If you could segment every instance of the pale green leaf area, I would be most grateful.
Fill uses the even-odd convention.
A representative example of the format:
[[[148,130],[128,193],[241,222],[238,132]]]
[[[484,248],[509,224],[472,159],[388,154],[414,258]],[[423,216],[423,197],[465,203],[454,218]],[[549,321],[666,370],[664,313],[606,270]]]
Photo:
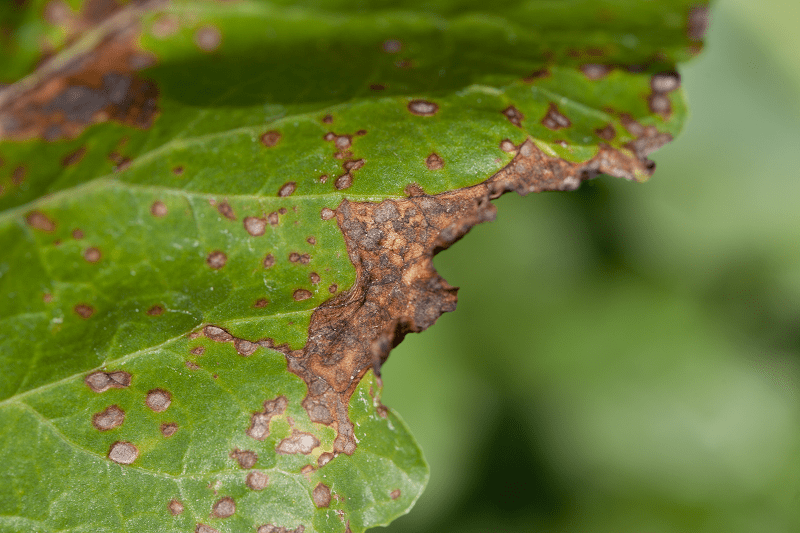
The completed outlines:
[[[427,461],[400,417],[380,404],[381,382],[368,370],[349,398],[349,420],[355,425],[355,452],[333,454],[337,428],[313,422],[302,403],[309,387],[287,368],[287,351],[304,349],[315,308],[332,297],[348,293],[358,279],[333,211],[344,200],[365,203],[406,197],[409,184],[431,195],[481,184],[508,164],[521,144],[529,139],[545,154],[579,164],[593,159],[603,145],[630,159],[641,128],[676,137],[687,114],[681,89],[657,95],[662,109],[652,110],[653,78],[699,52],[700,42],[686,32],[692,2],[506,2],[489,13],[478,3],[351,4],[331,2],[279,3],[242,0],[234,3],[175,1],[143,16],[134,42],[149,64],[134,75],[157,87],[156,111],[147,127],[67,107],[56,125],[16,139],[13,120],[1,124],[8,136],[0,145],[0,460],[0,532],[361,532],[409,512],[428,481]],[[43,2],[28,2],[21,11],[3,11],[0,81],[14,81],[39,63],[43,37],[65,65],[102,31],[43,19]],[[493,408],[476,384],[475,406],[452,410],[450,419],[468,421]],[[461,375],[455,365],[409,378],[426,391],[449,387],[432,379],[441,374]],[[204,326],[222,327],[238,341],[215,341]],[[88,2],[69,1],[70,14],[83,17]],[[85,123],[71,138],[63,124]],[[567,122],[553,126],[552,108]],[[256,432],[258,413],[268,418]],[[425,162],[435,153],[439,166]]]

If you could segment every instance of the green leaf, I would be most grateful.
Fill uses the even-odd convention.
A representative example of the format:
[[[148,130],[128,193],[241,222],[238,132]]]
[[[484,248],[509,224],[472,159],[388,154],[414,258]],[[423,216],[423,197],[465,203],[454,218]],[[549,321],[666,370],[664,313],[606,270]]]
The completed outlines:
[[[380,404],[379,366],[406,333],[423,330],[456,304],[455,290],[434,271],[431,257],[495,214],[490,200],[507,191],[572,190],[599,172],[642,181],[654,171],[646,156],[678,133],[686,111],[674,65],[698,51],[705,10],[683,1],[650,3],[634,2],[507,3],[491,15],[465,2],[431,8],[413,3],[357,8],[335,2],[287,4],[243,0],[229,5],[200,2],[137,2],[113,12],[39,69],[0,92],[0,267],[0,427],[0,455],[11,480],[0,486],[0,531],[163,531],[356,532],[387,523],[412,508],[429,475],[422,454],[399,417]]]

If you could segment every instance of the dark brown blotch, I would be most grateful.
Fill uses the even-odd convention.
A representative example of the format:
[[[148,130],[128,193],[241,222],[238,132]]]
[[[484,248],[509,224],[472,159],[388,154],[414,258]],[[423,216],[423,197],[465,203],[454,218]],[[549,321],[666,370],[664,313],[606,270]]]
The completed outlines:
[[[32,211],[26,215],[26,223],[33,228],[45,232],[53,232],[56,228],[55,222],[39,211]]]
[[[92,423],[94,427],[100,431],[107,431],[120,426],[124,422],[125,414],[123,410],[118,405],[111,405],[101,412],[93,414]]]
[[[416,100],[411,100],[407,105],[407,109],[413,114],[419,116],[433,116],[439,111],[439,107],[436,103],[425,100],[418,99]]]
[[[330,488],[326,485],[320,482],[317,486],[313,489],[312,496],[314,503],[317,508],[329,507],[331,500],[331,495]]]
[[[293,293],[293,299],[296,301],[301,301],[309,299],[313,296],[311,292],[305,289],[296,289]]]
[[[253,307],[258,308],[262,308],[268,305],[270,301],[265,298],[259,298],[254,302]]]
[[[306,242],[308,242],[312,246],[317,244],[316,238],[313,236],[309,236],[308,238],[307,236]]]
[[[165,438],[169,438],[177,432],[178,426],[176,423],[169,423],[165,422],[160,425],[160,430],[162,434]]]
[[[521,123],[524,118],[524,116],[515,106],[511,105],[502,111],[502,112],[511,123],[518,127],[521,127]]]
[[[376,91],[382,91],[386,89],[386,85],[382,84],[371,84],[370,87],[371,90]]]
[[[152,316],[159,316],[163,314],[164,312],[164,308],[160,305],[154,305],[151,307],[146,311],[147,315]]]
[[[523,78],[523,82],[528,83],[532,83],[538,80],[546,78],[550,76],[550,72],[546,69],[540,69],[533,72],[527,76]]]
[[[224,267],[227,261],[227,255],[221,251],[217,250],[211,252],[206,259],[206,264],[211,268],[216,270]]]
[[[313,434],[299,431],[295,429],[289,437],[282,439],[276,448],[276,452],[282,454],[303,454],[307,455],[312,453],[313,449],[320,445],[320,442]]]
[[[613,140],[616,136],[616,130],[611,124],[607,124],[604,128],[595,130],[595,133],[601,138],[608,141]]]
[[[296,182],[287,182],[279,189],[278,194],[279,197],[287,197],[291,195],[295,192],[296,188]]]
[[[275,259],[272,253],[266,255],[262,263],[264,268],[267,269],[272,268],[275,264]]]
[[[352,184],[353,180],[353,176],[349,172],[344,174],[343,174],[336,179],[334,185],[337,190],[343,190],[349,188]]]
[[[168,510],[173,516],[177,516],[184,512],[184,508],[183,504],[179,500],[173,499],[168,504]]]
[[[310,282],[315,285],[320,283],[321,278],[320,277],[316,272],[311,272],[309,275]]]
[[[217,208],[218,212],[226,218],[230,220],[237,220],[233,209],[227,201],[223,201],[217,204]]]
[[[264,402],[264,410],[261,412],[253,412],[251,419],[251,424],[245,434],[257,440],[264,440],[269,434],[269,423],[274,416],[284,413],[288,404],[288,399],[284,396],[279,396],[272,400],[268,400]]]
[[[432,153],[426,158],[425,163],[426,167],[430,170],[438,170],[444,168],[444,161],[436,152]]]
[[[251,355],[258,349],[259,345],[245,339],[240,339],[238,338],[234,340],[234,346],[238,354],[245,357]]]
[[[80,162],[84,156],[86,152],[86,147],[81,147],[76,150],[66,155],[62,160],[62,165],[66,167],[74,165]]]
[[[567,117],[560,113],[555,103],[550,102],[548,110],[541,122],[547,128],[555,131],[572,125],[571,121]]]
[[[87,304],[78,304],[74,306],[74,311],[77,315],[83,319],[87,319],[91,317],[95,312],[94,308]]]
[[[400,52],[402,48],[402,42],[396,39],[387,39],[382,44],[382,49],[385,53],[394,54]]]
[[[331,284],[328,289],[329,293],[334,294],[338,291],[338,285],[336,284]]]
[[[179,176],[183,174],[184,172],[184,167],[182,166],[177,166],[173,168],[172,171],[174,175]]]
[[[390,493],[390,497],[394,500],[398,499],[401,495],[401,493],[400,489],[395,489]]]
[[[106,372],[98,371],[88,375],[85,379],[85,384],[94,392],[101,393],[111,388],[125,388],[129,386],[131,382],[131,376],[128,372],[122,371]]]
[[[333,122],[333,118],[332,115],[328,114],[322,118],[322,122],[326,124],[329,124]]]
[[[230,452],[229,457],[237,461],[241,469],[250,469],[254,467],[257,462],[258,458],[257,454],[255,452],[248,450],[241,450],[236,448]]]
[[[271,130],[264,133],[260,136],[260,140],[263,145],[267,147],[273,147],[277,145],[280,141],[282,136],[279,132],[275,130]]]
[[[171,404],[171,393],[160,388],[149,390],[146,396],[145,402],[148,408],[155,412],[162,412],[169,408]]]
[[[201,345],[195,347],[190,350],[190,353],[194,355],[201,356],[203,355],[205,351],[205,347]]]
[[[216,342],[229,342],[235,338],[225,329],[215,325],[206,325],[203,330],[203,334],[208,338]]]

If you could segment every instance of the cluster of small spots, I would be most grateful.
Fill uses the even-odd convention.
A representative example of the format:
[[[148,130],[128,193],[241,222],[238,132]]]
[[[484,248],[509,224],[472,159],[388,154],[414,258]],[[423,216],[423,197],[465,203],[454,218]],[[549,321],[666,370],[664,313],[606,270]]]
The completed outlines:
[[[82,159],[86,152],[86,147],[81,147],[76,150],[66,155],[62,160],[62,165],[66,167],[79,163]]]
[[[525,117],[515,106],[511,105],[502,111],[502,112],[511,123],[518,127],[521,127],[521,123]]]
[[[330,488],[326,485],[320,482],[315,487],[312,492],[312,496],[314,503],[317,508],[329,507],[331,500],[331,495]]]
[[[275,265],[275,259],[272,253],[266,255],[263,261],[263,265],[265,269],[269,269]]]
[[[167,391],[159,388],[148,391],[145,402],[146,402],[147,407],[156,412],[164,412],[171,404],[171,394]]]
[[[207,265],[213,269],[219,269],[225,266],[227,259],[226,254],[218,250],[212,252],[207,256],[206,261]]]
[[[150,212],[153,216],[158,217],[163,217],[168,214],[168,210],[165,204],[160,201],[155,201],[151,206]]]
[[[253,306],[256,308],[262,308],[269,304],[269,301],[265,298],[259,298],[254,302]]]
[[[255,452],[247,450],[241,450],[236,448],[230,452],[229,457],[237,461],[241,469],[250,469],[254,467],[257,462],[258,458],[257,454]]]
[[[666,119],[672,113],[671,104],[668,93],[680,88],[680,75],[676,72],[663,72],[654,75],[651,79],[650,83],[652,91],[648,98],[648,106],[651,112],[657,113]]]
[[[309,275],[310,282],[315,285],[320,283],[321,279],[319,275],[315,272],[311,272]]]
[[[554,131],[571,126],[571,121],[565,116],[558,111],[556,104],[551,102],[549,105],[548,110],[541,122],[546,127]]]
[[[509,153],[513,153],[516,151],[516,147],[513,143],[513,142],[508,139],[504,139],[500,144],[500,149],[505,152]]]
[[[291,252],[288,257],[289,261],[295,263],[308,264],[310,261],[310,254],[300,254],[297,252]]]
[[[287,197],[294,193],[296,189],[296,182],[287,182],[279,189],[278,194],[279,197]]]
[[[139,452],[137,448],[132,443],[123,441],[117,441],[111,445],[108,454],[109,459],[116,463],[126,465],[132,464],[138,456]]]
[[[116,405],[111,405],[101,412],[93,414],[92,423],[94,427],[100,431],[107,431],[120,426],[124,422],[125,414],[123,410]]]
[[[265,489],[267,485],[269,479],[267,475],[262,472],[258,471],[254,471],[249,473],[246,479],[246,483],[247,487],[253,490],[259,491]]]
[[[335,211],[329,208],[325,207],[326,208],[322,208],[320,215],[322,220],[329,220],[335,217]]]
[[[101,253],[99,249],[95,247],[90,247],[85,250],[83,254],[84,259],[90,263],[97,263],[101,258]]]
[[[296,289],[293,293],[293,299],[296,301],[301,301],[309,299],[313,296],[311,292],[305,289]]]
[[[394,500],[398,499],[401,495],[401,493],[400,489],[395,489],[390,493],[390,497]]]
[[[303,432],[294,429],[291,436],[281,440],[276,449],[277,452],[281,454],[296,454],[301,453],[307,455],[311,453],[313,449],[320,445],[320,441],[312,434]]]
[[[124,388],[129,386],[131,382],[131,376],[128,372],[122,371],[106,372],[98,371],[88,375],[85,379],[85,384],[94,392],[101,393],[111,388]]]
[[[236,513],[236,508],[235,501],[230,497],[224,497],[215,503],[212,510],[212,516],[216,518],[227,518],[231,516]]]
[[[616,135],[616,130],[611,124],[607,124],[604,128],[595,130],[596,134],[601,138],[605,140],[609,141],[614,139]]]
[[[174,516],[180,515],[184,510],[183,504],[179,500],[173,499],[168,504],[168,509],[170,513]]]
[[[300,525],[294,529],[288,529],[284,527],[280,527],[269,524],[259,526],[256,533],[305,533],[305,525]]]
[[[444,168],[444,161],[437,153],[432,153],[426,158],[425,163],[429,170],[438,170]]]
[[[244,218],[243,225],[248,234],[252,236],[261,236],[265,234],[267,221],[266,218],[261,218],[249,216]]]
[[[604,77],[609,73],[611,69],[608,65],[598,64],[585,64],[580,67],[580,69],[587,78],[591,80],[596,80],[600,79]]]
[[[94,308],[87,304],[78,304],[74,306],[74,311],[79,317],[83,319],[87,319],[91,317],[94,312]]]
[[[163,436],[167,438],[171,437],[173,435],[177,432],[178,426],[176,423],[165,423],[160,424],[160,430]]]
[[[269,424],[273,416],[279,415],[285,412],[288,402],[285,396],[279,396],[273,400],[267,400],[264,404],[264,410],[261,412],[256,412],[252,414],[250,427],[246,432],[247,435],[257,440],[264,440],[269,434]]]
[[[55,222],[39,211],[32,211],[26,215],[26,223],[31,227],[38,230],[46,232],[53,232],[56,228]]]
[[[230,220],[236,220],[236,217],[232,208],[227,201],[223,201],[217,204],[217,208],[218,212],[226,218]]]
[[[433,116],[438,112],[439,106],[435,103],[424,100],[418,99],[416,100],[411,100],[407,105],[407,109],[413,114],[419,116]]]
[[[159,305],[155,305],[151,307],[146,311],[146,315],[153,316],[159,316],[163,314],[165,309],[161,306]]]
[[[200,49],[207,52],[213,51],[217,49],[221,42],[221,33],[216,27],[210,26],[206,26],[199,29],[195,32],[195,42]]]

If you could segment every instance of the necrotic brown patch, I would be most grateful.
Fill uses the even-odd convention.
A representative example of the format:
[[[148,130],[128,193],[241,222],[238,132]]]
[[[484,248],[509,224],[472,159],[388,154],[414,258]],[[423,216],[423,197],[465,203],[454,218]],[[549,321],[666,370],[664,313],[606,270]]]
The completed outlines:
[[[386,89],[386,86],[383,84],[371,84],[370,87],[371,90],[376,91],[381,91]]]
[[[39,211],[32,211],[26,215],[26,223],[31,227],[38,230],[46,232],[53,232],[56,228],[56,223]]]
[[[294,430],[291,436],[281,440],[276,449],[277,452],[281,454],[297,454],[299,453],[307,455],[311,453],[313,449],[320,445],[320,441],[312,434]]]
[[[171,394],[167,391],[159,388],[151,390],[147,393],[146,400],[146,405],[155,412],[163,412],[171,405]]]
[[[320,215],[322,220],[329,220],[335,217],[335,211],[329,208],[325,207],[321,211]]]
[[[160,431],[164,437],[168,438],[175,434],[178,428],[177,423],[162,423],[160,426]]]
[[[264,133],[260,136],[260,140],[263,145],[267,147],[273,147],[277,145],[281,139],[281,133],[275,130],[271,130]]]
[[[217,206],[217,211],[221,214],[226,218],[230,220],[236,220],[236,217],[232,208],[227,201],[221,201]]]
[[[300,254],[297,252],[291,252],[288,257],[289,261],[294,263],[299,262],[300,258]]]
[[[315,237],[313,236],[309,236],[308,238],[307,236],[306,242],[308,242],[312,246],[317,244],[317,241]]]
[[[263,263],[264,269],[268,269],[273,267],[275,263],[275,259],[273,255],[274,254],[269,254],[264,258]]]
[[[150,212],[154,216],[159,217],[163,217],[168,214],[168,210],[165,204],[160,201],[155,201],[151,206]]]
[[[66,155],[62,160],[62,165],[66,167],[71,166],[80,162],[86,152],[86,147],[81,147],[76,150]]]
[[[159,305],[155,305],[153,306],[146,311],[147,315],[152,316],[158,316],[164,313],[164,308]]]
[[[85,384],[94,392],[101,393],[111,388],[124,388],[129,386],[131,382],[131,376],[128,372],[122,371],[106,372],[98,371],[88,375],[85,379]]]
[[[244,339],[238,338],[234,340],[234,345],[236,350],[239,355],[243,356],[247,356],[251,355],[258,349],[259,345]]]
[[[234,500],[230,497],[225,497],[216,502],[213,507],[212,512],[212,516],[216,518],[226,518],[232,516],[236,511],[236,506]]]
[[[253,472],[249,473],[246,479],[246,484],[249,489],[259,491],[265,489],[268,483],[268,476],[262,472],[258,471]]]
[[[315,285],[319,283],[321,279],[319,275],[315,272],[311,272],[309,275],[310,282]]]
[[[231,342],[234,338],[228,331],[218,326],[212,325],[206,325],[203,330],[203,334],[208,338],[214,341],[219,342]]]
[[[126,465],[133,463],[138,456],[139,452],[135,445],[129,442],[121,441],[117,441],[111,445],[108,454],[109,459],[116,463]]]
[[[349,188],[352,184],[353,180],[353,176],[349,173],[345,173],[337,178],[334,185],[337,190],[343,190]]]
[[[195,533],[219,533],[219,531],[205,524],[199,523],[196,526]]]
[[[329,293],[334,294],[338,291],[338,285],[336,284],[331,284],[328,289]]]
[[[203,355],[205,351],[205,347],[201,345],[202,346],[197,346],[190,350],[191,354],[199,356]]]
[[[251,418],[251,426],[246,432],[248,436],[258,440],[264,440],[269,434],[269,424],[272,418],[285,412],[288,402],[285,396],[279,396],[273,400],[265,400],[263,412],[254,412]]]
[[[277,212],[272,212],[268,215],[267,219],[271,226],[277,226],[279,223],[279,216]]]
[[[85,250],[83,256],[86,261],[92,263],[97,263],[101,258],[101,253],[99,249],[94,247],[90,247]]]
[[[335,137],[335,141],[334,143],[338,151],[343,151],[349,148],[352,144],[352,137],[349,135],[340,135]]]
[[[74,312],[78,315],[83,319],[87,319],[91,317],[94,313],[94,309],[90,306],[86,304],[77,304],[74,308]]]
[[[544,126],[554,131],[571,126],[571,121],[565,116],[558,111],[556,104],[551,102],[549,105],[548,110],[546,114],[541,121]]]
[[[120,426],[124,422],[125,414],[123,410],[116,405],[111,405],[101,412],[93,414],[92,423],[94,427],[100,431],[107,431]]]
[[[653,93],[648,96],[648,106],[651,112],[667,117],[671,114],[671,103],[669,99],[665,94],[657,93]]]
[[[199,29],[195,32],[195,42],[200,49],[206,52],[214,51],[218,48],[221,42],[221,33],[216,27],[210,26],[206,26]]]
[[[312,293],[310,291],[303,289],[298,289],[293,292],[293,296],[294,300],[298,301],[302,301],[308,299],[312,297]]]
[[[265,218],[251,217],[245,217],[243,222],[245,230],[252,236],[260,236],[265,233],[266,227],[267,222]]]
[[[407,109],[413,114],[419,116],[433,116],[438,112],[439,106],[435,103],[424,100],[412,100],[407,105]]]
[[[268,300],[264,298],[258,298],[253,305],[256,308],[262,308],[269,304]]]
[[[180,501],[173,499],[168,504],[168,509],[170,513],[174,516],[180,515],[184,510],[184,506]]]
[[[312,493],[312,497],[316,508],[329,507],[331,500],[331,494],[330,490],[328,486],[320,482],[314,489]]]
[[[217,250],[210,253],[206,260],[207,265],[213,269],[219,269],[225,266],[227,259],[226,255],[222,252]]]
[[[335,456],[333,453],[329,452],[323,452],[319,457],[317,462],[319,467],[323,467],[324,466],[332,460]]]
[[[296,189],[296,182],[288,182],[282,186],[278,192],[278,197],[287,197],[294,193]]]
[[[400,489],[395,489],[390,493],[390,497],[394,500],[398,499],[400,497],[401,493]]]
[[[232,459],[236,460],[242,469],[249,469],[254,467],[258,459],[257,453],[247,450],[241,450],[236,448],[228,454]]]
[[[425,163],[429,170],[438,170],[444,167],[444,161],[437,153],[432,153],[426,158]]]
[[[524,119],[524,115],[514,106],[512,105],[505,108],[502,112],[510,122],[518,127],[521,127],[521,123]]]

